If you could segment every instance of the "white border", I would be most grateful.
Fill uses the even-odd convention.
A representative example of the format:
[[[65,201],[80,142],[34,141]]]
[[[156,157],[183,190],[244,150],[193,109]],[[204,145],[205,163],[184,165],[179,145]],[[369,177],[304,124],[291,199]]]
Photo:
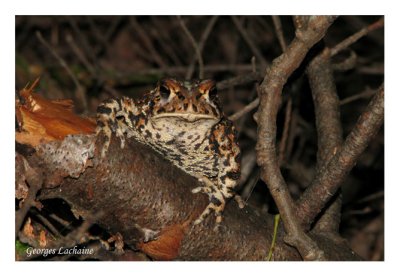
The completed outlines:
[[[0,235],[1,241],[0,258],[3,272],[9,272],[25,274],[35,274],[80,275],[89,273],[102,275],[118,274],[119,269],[132,276],[175,275],[214,276],[218,274],[229,276],[257,276],[261,275],[276,276],[298,275],[311,276],[332,276],[356,274],[364,276],[377,276],[390,272],[392,266],[396,265],[398,255],[399,209],[396,204],[400,195],[398,178],[399,156],[398,116],[399,106],[398,69],[399,63],[398,49],[399,45],[398,36],[398,17],[395,1],[386,2],[382,1],[350,1],[346,0],[324,1],[268,1],[250,0],[237,2],[229,1],[218,2],[214,0],[186,1],[169,0],[165,1],[122,1],[116,0],[99,3],[99,1],[20,1],[1,1],[0,6],[1,17],[0,82],[2,90],[0,106],[1,130],[0,152],[2,177],[0,196],[0,209],[1,219]],[[110,263],[106,262],[96,263],[18,263],[14,262],[14,163],[9,162],[14,160],[14,113],[15,67],[15,16],[24,14],[89,14],[207,14],[323,14],[385,14],[385,56],[390,58],[386,60],[386,76],[385,89],[387,98],[386,103],[385,136],[385,149],[390,149],[386,154],[385,164],[386,168],[385,181],[385,262],[365,262],[361,263],[341,262],[319,263],[268,263],[264,262],[226,263],[211,262],[207,263],[178,262],[162,263]]]

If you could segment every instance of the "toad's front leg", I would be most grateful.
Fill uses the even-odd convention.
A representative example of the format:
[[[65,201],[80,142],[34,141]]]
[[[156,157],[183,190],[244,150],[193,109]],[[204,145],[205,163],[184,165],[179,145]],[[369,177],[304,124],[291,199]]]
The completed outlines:
[[[194,222],[195,225],[200,224],[213,210],[216,217],[216,223],[219,224],[222,220],[222,212],[225,206],[225,199],[222,193],[218,187],[216,179],[212,180],[204,176],[202,176],[197,179],[204,185],[197,187],[191,191],[195,193],[201,192],[207,194],[209,197],[209,203],[202,213]]]
[[[234,194],[236,193],[227,187],[227,184],[218,184],[218,180],[213,181],[203,176],[202,181],[205,186],[198,187],[192,190],[193,193],[201,192],[206,193],[209,197],[209,203],[198,218],[194,222],[195,225],[202,223],[207,216],[211,213],[215,213],[214,214],[216,218],[215,221],[217,225],[216,229],[222,221],[222,214],[225,208],[226,202],[235,195],[235,200],[238,202],[240,208],[243,208],[244,206],[243,200],[239,196]]]
[[[120,99],[111,99],[107,100],[99,105],[97,109],[97,125],[96,132],[97,136],[104,135],[105,137],[104,143],[101,147],[101,157],[104,158],[109,147],[111,139],[112,133],[115,133],[120,140],[121,144],[121,148],[123,148],[125,143],[125,136],[127,132],[133,128],[133,123],[130,119],[133,112],[137,111],[134,103],[130,98],[124,97]]]
[[[216,223],[219,224],[222,220],[222,215],[227,201],[234,196],[239,205],[240,209],[244,207],[244,203],[240,196],[236,195],[234,190],[238,183],[240,176],[240,149],[237,142],[236,132],[231,121],[223,120],[213,128],[211,135],[210,142],[211,148],[218,157],[218,176],[209,181],[205,185],[205,189],[199,189],[208,194],[210,202],[198,219],[194,223],[199,224],[213,211],[216,217]]]

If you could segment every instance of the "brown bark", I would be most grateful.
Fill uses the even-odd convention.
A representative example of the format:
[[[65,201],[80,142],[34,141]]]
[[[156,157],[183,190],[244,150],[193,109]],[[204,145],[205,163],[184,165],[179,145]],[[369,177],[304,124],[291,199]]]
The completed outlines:
[[[339,188],[342,183],[350,171],[355,165],[359,157],[368,145],[371,140],[379,130],[383,123],[384,115],[384,88],[382,86],[371,101],[366,110],[359,118],[355,126],[342,145],[324,168],[318,172],[314,179],[298,201],[298,215],[302,220],[303,224],[307,225],[311,223]]]
[[[316,125],[318,140],[317,163],[315,172],[319,172],[326,165],[342,143],[342,127],[340,119],[340,105],[338,96],[336,90],[330,58],[330,53],[329,49],[325,49],[322,53],[315,57],[308,67],[307,72],[312,94],[315,109]],[[338,236],[341,213],[342,199],[340,190],[338,191],[316,223],[315,228],[320,232],[327,232],[332,234]],[[306,230],[310,226],[304,226]]]
[[[312,16],[302,20],[298,20],[296,36],[283,54],[274,60],[265,77],[260,87],[260,105],[257,115],[258,130],[257,147],[257,162],[261,169],[261,179],[266,183],[277,206],[281,215],[287,235],[286,241],[297,248],[304,259],[311,260],[322,260],[326,259],[325,255],[302,229],[297,215],[295,211],[295,205],[293,200],[290,195],[287,185],[280,171],[276,148],[276,120],[281,100],[281,95],[283,87],[289,77],[293,72],[301,63],[312,46],[322,39],[330,25],[332,24],[336,17],[332,16]]]
[[[38,199],[61,198],[70,204],[75,214],[80,215],[84,218],[96,218],[96,222],[112,233],[121,233],[126,244],[135,249],[139,249],[154,259],[163,260],[264,260],[268,253],[272,237],[273,223],[272,216],[261,215],[249,206],[242,210],[232,201],[227,206],[220,231],[213,231],[215,218],[211,215],[204,224],[193,226],[192,222],[202,211],[209,201],[205,195],[191,193],[191,189],[198,185],[195,179],[176,168],[149,148],[134,141],[128,142],[125,149],[121,149],[117,140],[113,139],[106,159],[100,161],[94,147],[95,135],[75,135],[66,137],[63,141],[56,141],[37,146],[35,154],[25,157],[29,163],[42,170],[44,183]],[[359,259],[345,244],[339,245],[324,237],[315,236],[315,240],[331,260],[355,260]],[[296,250],[283,242],[283,230],[280,230],[274,253],[274,260],[297,260],[301,259]],[[154,232],[159,232],[156,240],[145,241],[153,236]],[[17,172],[22,176],[25,172]]]

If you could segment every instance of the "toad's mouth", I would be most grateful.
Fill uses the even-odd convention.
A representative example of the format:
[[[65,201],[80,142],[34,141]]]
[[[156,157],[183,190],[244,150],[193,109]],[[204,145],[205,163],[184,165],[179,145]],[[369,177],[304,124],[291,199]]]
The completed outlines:
[[[208,114],[203,114],[183,113],[162,113],[154,116],[153,115],[153,119],[168,118],[174,118],[181,119],[187,121],[192,122],[200,120],[216,120],[218,119],[216,116]]]

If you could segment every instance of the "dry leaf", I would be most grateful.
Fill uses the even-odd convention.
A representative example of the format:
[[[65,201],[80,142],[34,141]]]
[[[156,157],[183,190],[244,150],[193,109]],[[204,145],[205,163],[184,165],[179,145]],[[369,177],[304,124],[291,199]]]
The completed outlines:
[[[94,132],[95,128],[95,121],[92,119],[83,118],[73,113],[73,105],[72,101],[68,99],[60,100],[49,100],[44,98],[32,90],[37,86],[39,79],[37,79],[29,88],[25,88],[20,91],[21,100],[18,100],[16,104],[16,114],[18,123],[22,132],[16,132],[16,141],[23,144],[27,144],[32,146],[36,146],[41,143],[56,140],[62,140],[66,136],[72,134],[89,134]]]

